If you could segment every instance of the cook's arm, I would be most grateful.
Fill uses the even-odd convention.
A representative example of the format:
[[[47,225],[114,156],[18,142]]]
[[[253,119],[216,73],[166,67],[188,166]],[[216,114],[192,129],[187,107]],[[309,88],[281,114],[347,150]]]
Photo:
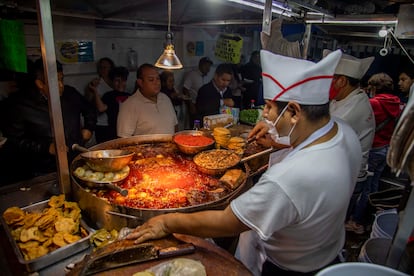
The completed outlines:
[[[240,221],[233,213],[230,207],[228,207],[224,210],[204,211],[193,213],[172,213],[158,216],[150,219],[142,225],[137,227],[132,233],[127,236],[127,239],[136,239],[135,243],[141,243],[148,240],[161,238],[173,233],[187,234],[202,237],[228,237],[235,236],[250,229]]]
[[[269,128],[265,122],[263,121],[259,121],[248,134],[248,140],[254,139],[259,144],[265,147],[272,147],[278,149],[289,147],[290,146],[283,145],[275,142],[273,141],[268,133]]]

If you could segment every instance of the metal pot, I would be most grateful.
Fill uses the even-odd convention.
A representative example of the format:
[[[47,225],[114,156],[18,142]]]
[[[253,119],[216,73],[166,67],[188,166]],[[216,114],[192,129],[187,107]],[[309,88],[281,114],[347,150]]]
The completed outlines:
[[[246,173],[246,177],[241,185],[220,199],[206,203],[194,206],[180,208],[156,209],[132,208],[109,203],[84,189],[84,188],[71,173],[72,183],[72,188],[73,196],[87,217],[88,223],[97,228],[116,229],[120,229],[123,227],[135,227],[141,224],[150,218],[164,213],[183,212],[187,213],[209,209],[223,209],[228,205],[230,201],[250,187],[248,180],[249,170],[248,166],[241,166]],[[172,135],[164,134],[157,134],[155,135],[144,135],[127,138],[121,138],[109,141],[95,146],[90,149],[97,150],[104,148],[109,149],[119,148],[147,143],[159,143],[172,142]],[[80,159],[79,155],[71,164],[71,172],[73,172],[76,161]]]

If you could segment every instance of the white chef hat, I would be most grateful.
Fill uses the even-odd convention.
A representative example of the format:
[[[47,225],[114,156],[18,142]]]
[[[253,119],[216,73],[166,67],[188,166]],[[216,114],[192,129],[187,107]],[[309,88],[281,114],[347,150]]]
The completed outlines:
[[[317,63],[306,60],[293,58],[279,55],[273,53],[265,50],[261,50],[261,59],[263,83],[263,87],[264,99],[287,102],[292,100],[304,105],[315,105],[324,104],[329,101],[329,93],[333,77],[334,71],[339,61],[342,54],[339,50],[335,52]]]
[[[341,59],[337,66],[334,74],[347,76],[359,80],[363,79],[362,78],[368,70],[374,59],[374,57],[370,57],[361,59],[355,57],[347,54],[343,54]],[[324,48],[323,53],[323,57],[325,57],[333,51]]]

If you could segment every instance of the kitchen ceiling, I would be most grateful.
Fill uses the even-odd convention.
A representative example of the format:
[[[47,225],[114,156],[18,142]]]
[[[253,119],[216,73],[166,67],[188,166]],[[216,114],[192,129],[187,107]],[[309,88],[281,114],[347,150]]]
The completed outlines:
[[[395,28],[400,6],[413,4],[414,1],[400,0],[393,1],[377,0],[362,1],[354,0],[293,0],[289,1],[273,1],[274,11],[279,13],[283,8],[284,23],[303,23],[310,22],[319,29],[322,34],[344,40],[355,39],[359,41],[369,41],[378,40],[377,32],[384,25]],[[56,15],[95,19],[98,25],[121,24],[125,27],[144,28],[165,28],[168,22],[167,0],[123,0],[119,1],[107,0],[51,0],[52,13]],[[263,6],[264,0],[172,0],[172,14],[171,23],[172,27],[177,29],[194,26],[200,27],[221,26],[235,28],[240,28],[253,26],[260,29],[264,12],[256,6]],[[1,16],[7,13],[17,17],[23,17],[36,12],[36,0],[0,0]],[[274,12],[273,18],[281,15]],[[412,43],[412,39],[407,43]]]

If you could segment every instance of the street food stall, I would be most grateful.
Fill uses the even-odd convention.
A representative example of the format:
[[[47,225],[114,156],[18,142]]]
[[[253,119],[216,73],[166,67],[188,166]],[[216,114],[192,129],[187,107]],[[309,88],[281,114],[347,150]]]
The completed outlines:
[[[20,262],[29,272],[40,271],[55,271],[68,263],[61,260],[66,256],[83,254],[89,250],[89,241],[95,229],[110,229],[118,231],[125,227],[134,228],[153,216],[170,212],[191,212],[210,209],[224,209],[232,199],[240,194],[252,185],[252,176],[262,172],[266,168],[268,156],[272,150],[264,148],[252,141],[244,148],[246,155],[242,156],[224,148],[214,149],[214,138],[206,131],[184,131],[171,135],[145,135],[112,140],[90,148],[87,156],[80,153],[70,166],[72,196],[63,202],[64,195],[59,199],[54,195],[49,200],[23,207],[23,221],[29,220],[28,216],[33,213],[52,208],[63,208],[59,213],[72,213],[71,198],[82,211],[82,219],[77,222],[82,230],[75,242],[50,253],[30,259],[30,255],[14,241],[13,231],[17,231],[15,222],[17,214],[11,211],[21,212],[17,207],[8,208],[4,211],[2,220],[6,234]],[[188,258],[202,258],[213,269],[218,269],[214,257],[216,253],[225,255],[230,253],[211,245],[207,246],[202,240],[190,237],[198,247]],[[210,167],[199,170],[197,166],[202,166],[206,161],[199,163],[193,161],[218,150],[221,157]],[[251,126],[236,125],[228,131],[235,137],[245,136]],[[120,168],[116,168],[117,162],[108,163],[108,157],[113,162],[116,157],[106,156],[107,152],[130,156]],[[225,259],[237,265],[230,270],[247,273],[240,264],[229,255]],[[188,143],[197,142],[198,146],[186,145],[186,141],[178,142],[176,138],[189,137]],[[111,182],[117,189],[99,186],[97,183]],[[56,188],[57,182],[48,180],[48,185],[55,187],[52,193],[60,192]],[[201,145],[197,138],[208,138],[207,144]],[[36,192],[38,183],[29,188]],[[227,265],[221,264],[221,272],[226,270]],[[100,153],[100,157],[94,158],[90,154]],[[48,229],[40,223],[37,227]],[[31,194],[31,190],[19,193]],[[42,221],[43,217],[36,217],[37,221]],[[120,245],[120,248],[130,248],[128,246]],[[182,239],[178,239],[176,243],[182,243]],[[178,145],[185,146],[179,150]]]
[[[40,261],[26,261],[17,253],[16,259],[10,258],[7,264],[16,273],[41,271],[40,275],[54,275],[63,271],[69,265],[68,273],[84,273],[85,267],[93,267],[96,260],[109,264],[112,260],[101,258],[107,256],[109,251],[120,251],[121,256],[133,246],[126,241],[114,243],[98,253],[93,254],[87,244],[94,231],[101,228],[120,230],[125,227],[134,228],[153,216],[170,212],[191,212],[210,209],[224,209],[232,199],[241,194],[253,184],[252,178],[266,170],[268,154],[272,151],[254,143],[246,144],[243,153],[236,155],[236,161],[217,174],[198,168],[194,158],[200,153],[215,150],[214,143],[210,144],[200,152],[185,152],[180,148],[173,135],[155,135],[116,139],[94,146],[88,150],[101,153],[106,151],[115,150],[127,151],[131,158],[116,171],[93,169],[85,155],[80,154],[72,163],[68,165],[58,93],[51,93],[50,108],[53,128],[56,140],[58,170],[56,174],[44,176],[27,183],[19,183],[12,189],[4,189],[0,198],[4,199],[1,207],[2,212],[14,204],[20,207],[29,206],[28,212],[39,202],[43,202],[42,208],[49,208],[43,201],[63,193],[67,200],[76,202],[82,211],[81,229],[84,231],[75,243],[78,249],[69,251],[60,251]],[[181,256],[201,261],[211,275],[229,274],[234,275],[249,275],[249,271],[229,253],[201,239],[183,235],[174,235],[174,237],[155,242],[148,247],[141,247],[136,250],[157,250],[156,255],[138,255],[146,261],[139,263],[131,262],[129,266],[116,264],[108,267],[108,275],[139,272],[173,257]],[[37,7],[42,53],[50,91],[58,91],[56,65],[56,58],[51,17],[52,12],[49,1],[37,0]],[[1,240],[4,255],[15,255],[17,249],[9,246],[14,244],[10,228],[5,227],[6,233]],[[245,138],[252,126],[240,124],[228,127],[232,136]],[[159,252],[172,247],[177,248],[190,243],[193,247],[165,257],[160,257]],[[267,29],[267,35],[271,35],[270,22],[273,13],[264,7],[263,29]],[[222,151],[219,158],[221,164],[232,156]],[[155,180],[163,189],[151,190],[148,185]],[[238,171],[232,176],[228,182],[223,178],[230,169]],[[209,185],[200,188],[196,186],[198,180]],[[307,56],[309,45],[305,45],[302,55]],[[400,248],[393,248],[393,254],[398,256]],[[313,9],[302,2],[304,9],[308,11]],[[323,15],[328,16],[323,9],[315,9]],[[141,191],[136,184],[142,182],[144,187]],[[308,39],[311,34],[311,28],[307,28]],[[300,7],[301,1],[293,1]],[[83,259],[86,253],[90,253],[87,258]],[[208,136],[212,131],[205,130]],[[162,190],[169,192],[163,195]],[[228,152],[228,148],[220,149]],[[383,20],[381,24],[389,23]]]

